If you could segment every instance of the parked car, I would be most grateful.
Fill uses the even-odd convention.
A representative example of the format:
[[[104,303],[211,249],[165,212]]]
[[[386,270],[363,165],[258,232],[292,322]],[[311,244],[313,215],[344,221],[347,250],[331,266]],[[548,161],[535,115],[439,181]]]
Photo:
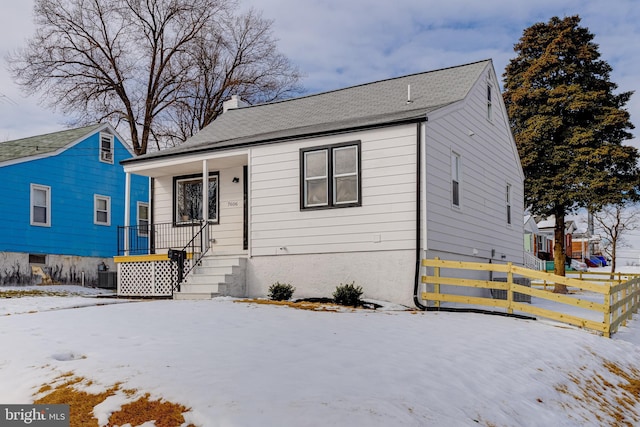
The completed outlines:
[[[577,271],[581,271],[584,272],[588,271],[588,267],[586,263],[584,262],[579,261],[575,259],[572,259],[570,264],[571,268]]]
[[[599,261],[597,262],[591,259],[585,258],[584,261],[587,265],[589,267],[599,267],[601,266],[601,262]]]
[[[604,256],[598,255],[594,256],[599,259],[601,262],[603,267],[608,265],[608,261],[607,260]]]

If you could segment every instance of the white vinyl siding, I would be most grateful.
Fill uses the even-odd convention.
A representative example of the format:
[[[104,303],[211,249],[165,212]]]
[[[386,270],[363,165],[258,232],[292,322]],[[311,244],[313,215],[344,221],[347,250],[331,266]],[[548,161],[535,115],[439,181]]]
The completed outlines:
[[[343,136],[337,135],[252,148],[251,171],[251,233],[252,255],[304,254],[415,249],[416,229],[416,125],[404,125],[398,127],[358,132]],[[349,146],[349,141],[360,141],[360,206],[356,209],[329,209],[301,210],[301,182],[305,180],[300,164],[300,149],[304,153],[321,146]],[[354,172],[341,170],[339,175]]]
[[[219,186],[218,190],[219,196],[219,222],[210,224],[210,237],[215,240],[212,246],[212,253],[221,252],[232,253],[230,252],[241,253],[243,245],[243,184],[242,179],[237,183],[232,182],[234,177],[243,177],[242,167],[224,168],[214,160],[210,160],[210,169],[218,171]],[[154,224],[169,223],[174,222],[175,215],[173,210],[174,206],[173,195],[173,176],[163,176],[154,178],[154,201],[152,205]],[[200,160],[192,171],[193,173],[202,172]]]
[[[101,225],[109,226],[111,223],[111,198],[108,196],[94,195],[94,224]]]
[[[30,184],[30,224],[34,226],[43,226],[47,227],[51,226],[51,187],[35,184]]]
[[[522,263],[523,243],[523,177],[516,148],[511,138],[504,106],[499,97],[493,97],[493,122],[486,121],[487,103],[487,79],[479,79],[465,101],[456,106],[446,107],[437,114],[431,114],[426,125],[426,208],[428,247],[430,251],[453,254],[472,254],[477,250],[477,258],[491,259],[492,249],[497,259],[501,261],[501,253],[506,255],[506,261]],[[463,209],[452,209],[451,152],[458,153],[461,158],[462,186],[460,194],[460,204]],[[505,183],[511,184],[511,227],[505,227]],[[491,85],[498,87],[494,78]]]

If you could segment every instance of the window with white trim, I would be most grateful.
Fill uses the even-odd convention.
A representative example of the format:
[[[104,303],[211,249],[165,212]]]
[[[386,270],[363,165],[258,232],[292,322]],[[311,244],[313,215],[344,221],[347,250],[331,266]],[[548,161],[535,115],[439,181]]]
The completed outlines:
[[[460,207],[460,194],[461,190],[460,173],[460,155],[452,151],[451,158],[451,172],[452,194],[452,205],[456,207]]]
[[[100,143],[99,152],[100,150],[99,156],[101,162],[113,164],[114,162],[114,136],[110,134],[106,133],[100,133],[99,137]]]
[[[301,204],[301,209],[353,207],[361,205],[360,141],[305,149],[300,150]]]
[[[94,224],[101,225],[110,226],[111,208],[111,200],[109,196],[104,196],[95,194],[94,197]]]
[[[511,185],[507,183],[506,188],[506,206],[507,224],[511,225]]]
[[[148,236],[149,232],[149,207],[148,203],[141,202],[137,202],[137,232],[138,236]]]
[[[174,222],[177,224],[190,224],[195,221],[203,220],[203,182],[202,175],[196,175],[182,176],[174,178]],[[207,220],[211,222],[218,222],[218,172],[210,172],[208,180],[208,207]]]
[[[30,224],[34,226],[43,226],[47,227],[51,226],[51,187],[35,184],[30,184]]]

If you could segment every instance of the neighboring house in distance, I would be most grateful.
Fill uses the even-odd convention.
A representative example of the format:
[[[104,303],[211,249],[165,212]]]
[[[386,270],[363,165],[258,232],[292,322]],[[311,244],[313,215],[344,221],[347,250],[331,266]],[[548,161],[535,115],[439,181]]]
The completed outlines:
[[[0,194],[4,203],[0,213],[0,284],[28,284],[51,280],[55,282],[97,285],[98,267],[113,266],[113,257],[117,252],[117,225],[125,221],[125,175],[119,161],[132,157],[132,153],[110,124],[99,124],[90,126],[0,143]],[[146,224],[149,220],[149,179],[137,176],[132,178],[130,185],[130,221]]]
[[[543,253],[549,245],[548,241],[548,237],[546,234],[542,234],[539,230],[534,216],[529,214],[525,214],[524,219],[524,236],[525,266],[532,269],[545,270],[546,266],[543,260],[547,255]]]
[[[126,173],[152,177],[152,229],[168,234],[200,229],[202,219],[204,243],[205,256],[179,289],[175,298],[196,298],[222,294],[238,296],[265,296],[274,282],[289,283],[297,288],[294,297],[330,297],[337,285],[354,282],[363,288],[365,297],[412,305],[424,289],[417,283],[425,272],[419,265],[422,258],[523,264],[523,174],[492,62],[487,60],[454,67],[400,77],[284,101],[247,107],[237,96],[225,103],[225,111],[215,121],[179,147],[123,161]],[[180,247],[157,240],[151,246],[157,255],[118,257],[119,291],[122,295],[172,293],[165,279],[162,290],[156,282],[171,269],[151,263],[166,263],[167,249]],[[489,279],[489,272],[468,272],[473,277]],[[132,255],[136,250],[130,246],[123,251]]]
[[[546,247],[541,247],[538,254],[540,258],[553,262],[554,256],[555,237],[554,233],[555,225],[555,215],[550,216],[545,218],[539,218],[537,224],[538,229],[540,234],[543,236],[546,243]],[[576,231],[578,229],[575,221],[571,219],[565,220],[564,241],[565,254],[570,258],[572,258],[573,239],[573,235]],[[553,269],[552,264],[548,264],[547,269]]]

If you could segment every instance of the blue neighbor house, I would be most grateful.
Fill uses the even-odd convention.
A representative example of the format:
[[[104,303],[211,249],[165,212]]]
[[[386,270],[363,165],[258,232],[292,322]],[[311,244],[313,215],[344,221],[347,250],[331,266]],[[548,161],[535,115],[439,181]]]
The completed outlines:
[[[109,274],[98,274],[113,269],[113,256],[117,254],[118,242],[117,226],[125,223],[140,224],[138,238],[146,242],[149,219],[149,181],[147,177],[130,176],[130,194],[125,196],[126,175],[119,162],[132,157],[133,153],[110,124],[98,124],[90,126],[0,143],[0,195],[2,202],[0,213],[0,284],[66,283],[70,284],[105,285],[104,278],[115,281]],[[125,210],[126,198],[130,206]],[[130,220],[124,221],[127,213]]]

